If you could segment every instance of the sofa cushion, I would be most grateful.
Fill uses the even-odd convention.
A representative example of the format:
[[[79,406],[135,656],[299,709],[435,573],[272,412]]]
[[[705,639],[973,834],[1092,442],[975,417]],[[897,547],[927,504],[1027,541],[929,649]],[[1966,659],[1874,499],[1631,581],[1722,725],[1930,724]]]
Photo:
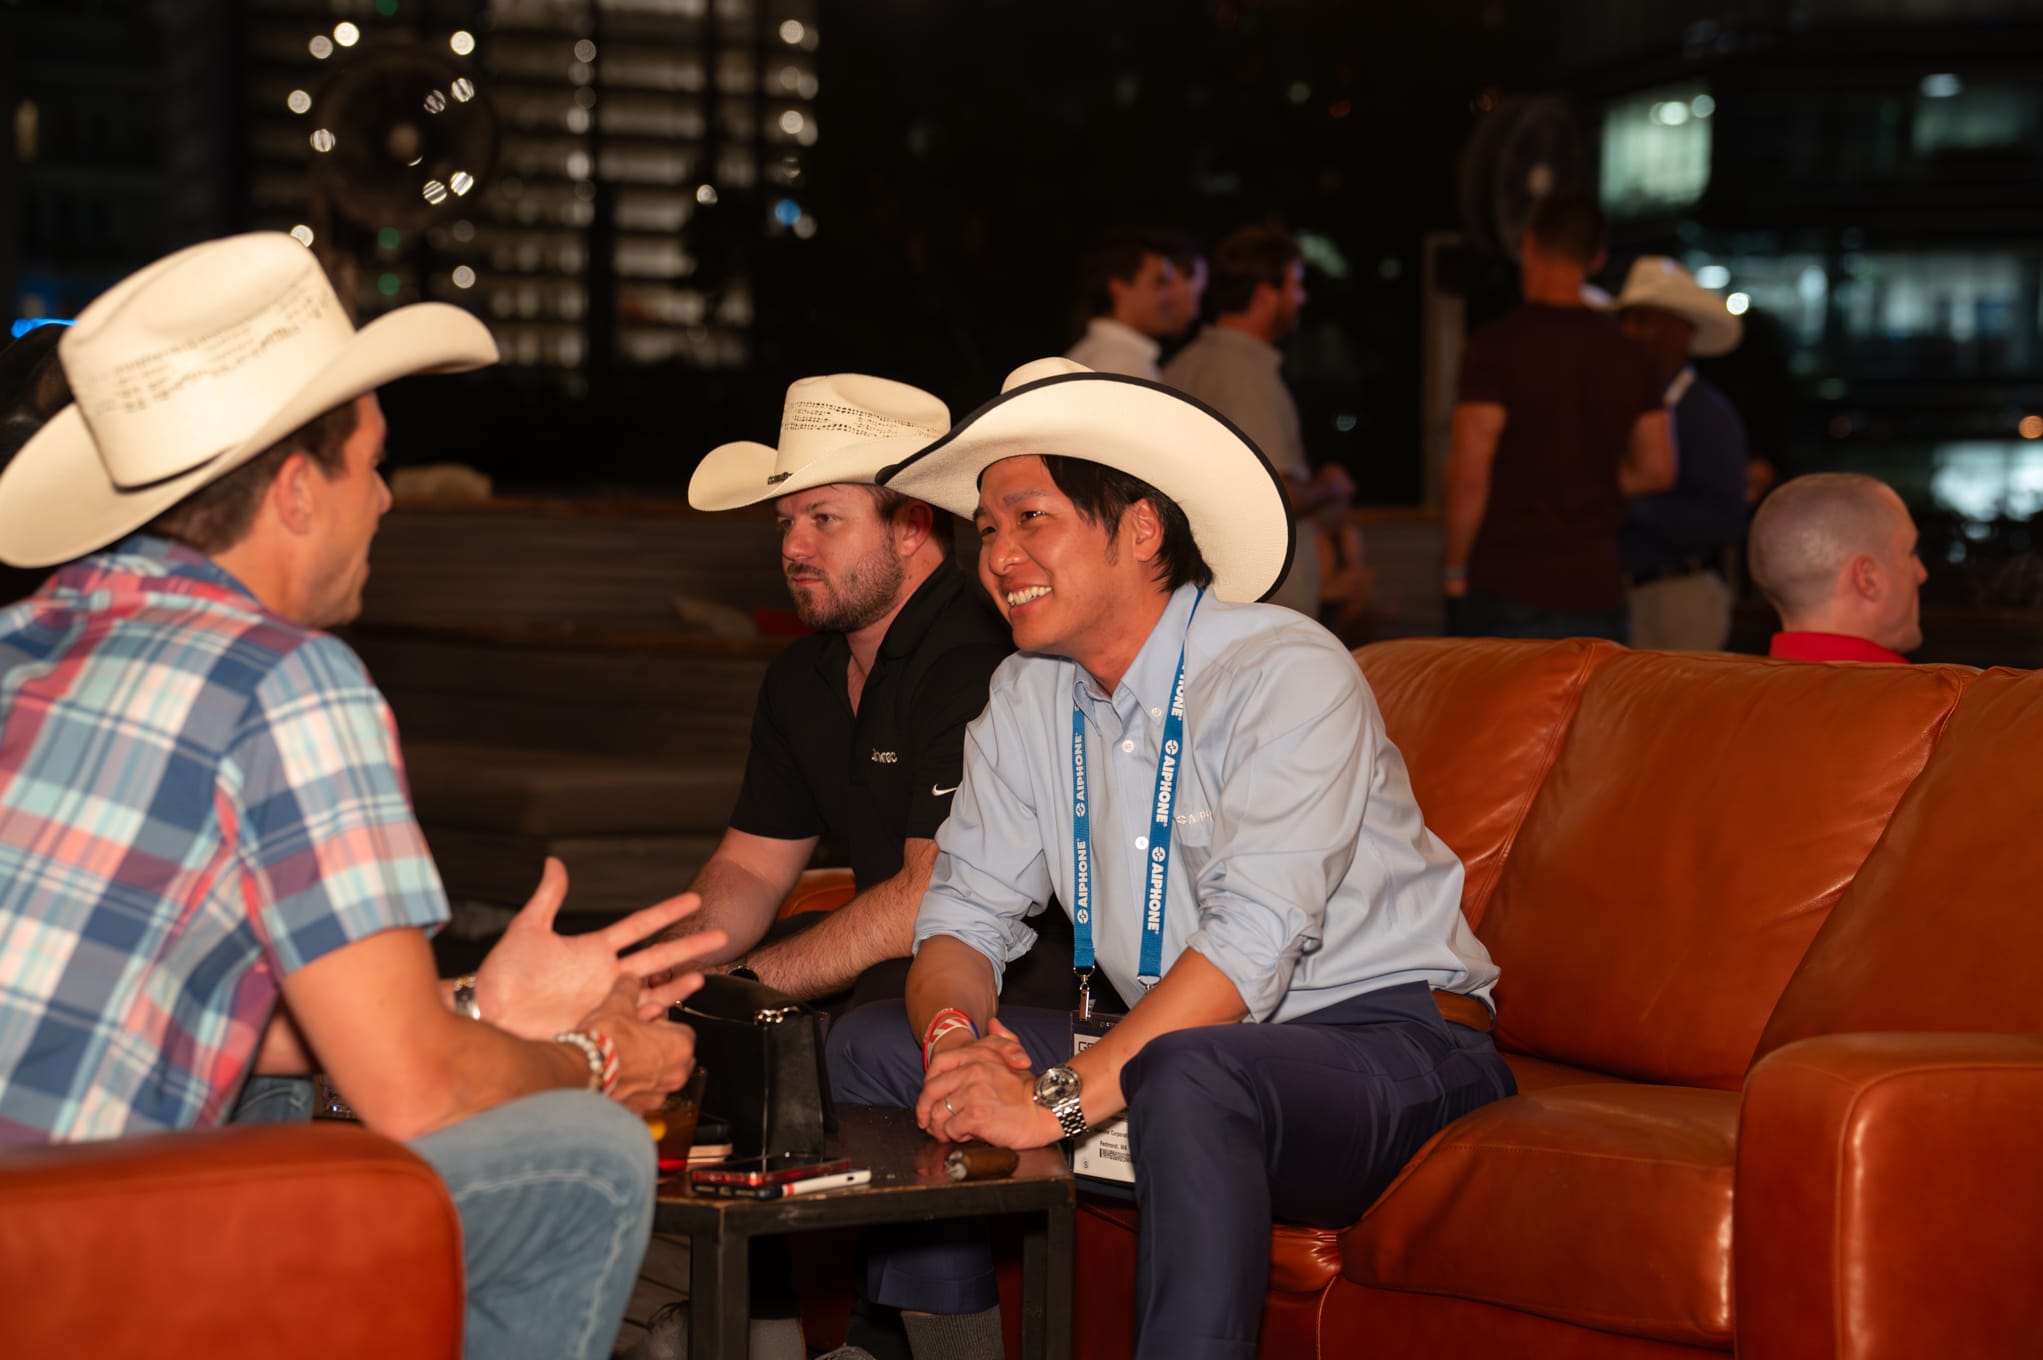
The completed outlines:
[[[1612,655],[1592,673],[1553,767],[1534,798],[1478,932],[1502,971],[1497,991],[1500,1045],[1540,1057],[1647,1081],[1736,1089],[1769,1015],[1822,921],[1863,863],[1976,671],[1957,667],[1867,667],[1641,652]]]
[[[1420,1360],[1702,1360],[1712,1351],[1580,1327],[1531,1314],[1471,1300],[1366,1287],[1343,1278],[1328,1291],[1318,1319],[1316,1350],[1291,1353],[1349,1360],[1350,1356],[1384,1360],[1392,1356]]]
[[[2039,934],[2034,857],[2009,849],[2031,843],[2043,797],[2043,769],[2034,756],[2043,745],[2043,674],[1994,671],[1982,676],[1968,690],[1919,778],[1909,788],[1882,837],[1793,975],[1762,1037],[1760,1055],[1801,1038],[1856,1031],[1968,1031],[2043,1032],[2043,992],[2033,978]]]
[[[721,831],[726,824],[743,777],[742,761],[722,759],[696,763],[452,741],[406,742],[405,761],[417,815],[423,823],[545,837]]]
[[[1509,849],[1537,789],[1551,765],[1591,670],[1620,649],[1609,643],[1412,639],[1373,644],[1354,653],[1386,719],[1387,733],[1404,756],[1425,822],[1462,860],[1466,872],[1462,905],[1471,926],[1480,924]]]
[[[1343,1275],[1356,1283],[1478,1300],[1585,1326],[1691,1345],[1726,1346],[1732,1331],[1730,1242],[1737,1100],[1735,1093],[1623,1083],[1559,1088],[1497,1102],[1456,1121],[1426,1145],[1342,1243]]]
[[[1557,1087],[1577,1085],[1623,1083],[1625,1078],[1515,1053],[1501,1052],[1501,1056],[1512,1072],[1519,1093],[1527,1095]]]

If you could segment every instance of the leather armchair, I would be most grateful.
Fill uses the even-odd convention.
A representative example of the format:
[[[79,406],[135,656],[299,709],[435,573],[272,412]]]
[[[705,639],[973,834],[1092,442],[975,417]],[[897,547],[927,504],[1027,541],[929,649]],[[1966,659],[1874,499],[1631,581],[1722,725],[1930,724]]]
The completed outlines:
[[[127,1360],[143,1355],[202,1356],[209,1360],[262,1360],[293,1353],[370,1360],[453,1360],[460,1355],[464,1308],[461,1228],[452,1203],[432,1168],[403,1147],[355,1126],[317,1124],[243,1126],[104,1142],[18,1149],[0,1154],[0,1356]]]
[[[1762,1059],[1746,1083],[1739,1127],[1736,1202],[1737,1351],[1746,1360],[1861,1360],[2033,1354],[2043,1339],[2043,1297],[2025,1279],[2043,1252],[2043,1169],[2036,1115],[2043,1107],[2043,1035],[1859,1033],[1802,1040]]]

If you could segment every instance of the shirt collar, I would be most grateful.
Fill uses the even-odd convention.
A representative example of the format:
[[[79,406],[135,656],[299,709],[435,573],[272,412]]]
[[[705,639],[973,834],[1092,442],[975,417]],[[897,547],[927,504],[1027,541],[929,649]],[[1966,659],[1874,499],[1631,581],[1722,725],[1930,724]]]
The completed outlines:
[[[1161,345],[1154,339],[1112,317],[1101,316],[1090,319],[1087,328],[1087,337],[1135,351],[1152,364],[1161,353]]]
[[[1769,657],[1810,661],[1852,661],[1908,664],[1906,657],[1865,639],[1842,634],[1802,631],[1781,631],[1772,636],[1768,653]]]
[[[49,588],[81,593],[125,587],[177,594],[204,595],[225,594],[262,607],[252,591],[212,559],[190,547],[171,540],[138,532],[105,549],[63,566],[52,576]]]
[[[899,659],[913,653],[920,645],[959,591],[968,584],[965,573],[954,561],[946,559],[919,586],[895,617],[881,643],[875,663]],[[818,658],[818,672],[841,682],[849,651],[848,640],[842,632],[826,633],[826,644]]]
[[[1125,700],[1134,707],[1167,707],[1199,589],[1188,583],[1174,591],[1165,609],[1122,678],[1113,696],[1102,695],[1082,667],[1076,667],[1075,692],[1078,698],[1096,704],[1111,701],[1118,710]]]
[[[1663,404],[1669,408],[1676,406],[1686,395],[1699,376],[1693,366],[1686,363],[1669,381],[1663,393]]]
[[[969,584],[965,574],[954,560],[947,559],[936,567],[911,596],[888,629],[880,648],[880,656],[898,658],[912,654],[920,645],[960,590]]]

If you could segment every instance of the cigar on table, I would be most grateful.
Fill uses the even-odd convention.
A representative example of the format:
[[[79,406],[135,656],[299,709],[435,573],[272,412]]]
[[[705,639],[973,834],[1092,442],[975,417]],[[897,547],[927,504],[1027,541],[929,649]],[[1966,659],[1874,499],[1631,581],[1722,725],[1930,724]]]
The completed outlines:
[[[945,1158],[945,1169],[950,1178],[957,1181],[989,1179],[1008,1176],[1018,1167],[1019,1157],[1015,1150],[984,1144],[969,1144],[950,1149]]]

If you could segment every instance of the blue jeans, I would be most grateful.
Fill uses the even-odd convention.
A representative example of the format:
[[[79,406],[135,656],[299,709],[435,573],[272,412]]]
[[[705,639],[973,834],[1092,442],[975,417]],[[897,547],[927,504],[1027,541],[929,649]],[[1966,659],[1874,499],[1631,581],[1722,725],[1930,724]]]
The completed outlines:
[[[1430,1135],[1472,1109],[1515,1093],[1515,1082],[1487,1035],[1444,1021],[1424,985],[1413,983],[1369,993],[1288,1023],[1210,1026],[1176,1031],[1152,1040],[1122,1069],[1138,1172],[1135,1193],[1141,1215],[1135,1300],[1138,1360],[1250,1360],[1256,1348],[1267,1279],[1272,1218],[1337,1229],[1356,1221]],[[919,1241],[889,1240],[868,1259],[868,1298],[888,1306],[940,1313],[978,1311],[998,1301],[985,1237],[928,1224],[915,1230]],[[912,1105],[922,1086],[919,1049],[900,1003],[881,1003],[856,1011],[833,1026],[828,1040],[834,1096],[848,1103]],[[1019,1037],[1038,1070],[1072,1055],[1068,1014],[1004,1007],[999,1018]]]
[[[231,1123],[281,1123],[309,1121],[312,1116],[314,1099],[312,1082],[306,1078],[251,1075],[228,1118]]]
[[[654,1144],[642,1120],[612,1100],[585,1092],[562,1090],[521,1098],[420,1138],[409,1146],[439,1172],[458,1210],[463,1230],[467,1296],[464,1355],[472,1360],[595,1360],[609,1355],[649,1239],[656,1179]]]

